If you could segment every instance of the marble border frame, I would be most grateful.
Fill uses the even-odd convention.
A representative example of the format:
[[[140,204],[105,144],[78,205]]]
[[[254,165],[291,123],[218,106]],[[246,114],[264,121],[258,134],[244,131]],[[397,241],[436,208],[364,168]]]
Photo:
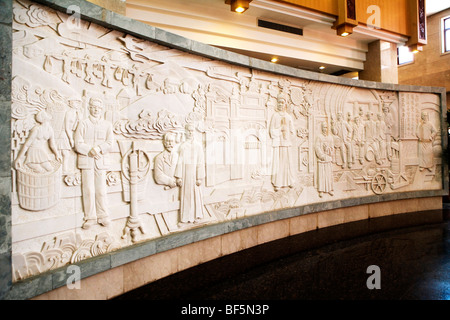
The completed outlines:
[[[179,36],[126,17],[83,0],[35,0],[33,1],[65,13],[70,5],[77,5],[81,10],[81,18],[108,28],[119,30],[144,39],[169,47],[233,64],[293,77],[370,89],[390,90],[408,92],[435,93],[440,94],[442,128],[447,128],[446,115],[446,88],[390,84],[332,76],[280,65],[224,50]],[[448,164],[443,160],[443,190],[403,192],[332,201],[275,211],[172,234],[127,247],[107,254],[84,260],[76,264],[81,268],[81,279],[157,253],[235,231],[271,222],[316,212],[379,202],[429,197],[444,196],[449,194]],[[2,152],[0,157],[0,298],[13,300],[28,299],[65,285],[68,277],[65,266],[12,284],[11,247],[11,166],[10,152]],[[0,0],[0,45],[2,49],[0,53],[0,143],[4,149],[10,150],[11,75],[12,53],[12,0]],[[442,145],[446,158],[448,139],[446,130],[442,130]]]

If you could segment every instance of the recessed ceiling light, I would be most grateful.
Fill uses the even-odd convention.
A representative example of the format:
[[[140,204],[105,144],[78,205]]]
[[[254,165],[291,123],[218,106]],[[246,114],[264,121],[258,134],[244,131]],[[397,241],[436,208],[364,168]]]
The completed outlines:
[[[320,66],[319,69],[322,70],[326,68],[325,66]]]
[[[230,1],[225,1],[225,3],[229,3],[231,6],[231,11],[237,12],[238,13],[242,13],[248,9],[249,7],[249,3],[253,0],[228,0]]]
[[[271,60],[271,62],[275,63],[279,60],[278,59],[277,57],[273,57]]]

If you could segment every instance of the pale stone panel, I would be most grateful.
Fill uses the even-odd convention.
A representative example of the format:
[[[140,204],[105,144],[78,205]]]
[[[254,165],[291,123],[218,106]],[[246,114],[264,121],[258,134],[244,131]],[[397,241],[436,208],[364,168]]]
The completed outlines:
[[[78,288],[69,289],[67,286],[60,287],[49,292],[35,297],[33,300],[107,300],[123,293],[124,293],[123,272],[123,267],[118,267],[95,275],[91,277],[86,278],[81,281]]]
[[[418,206],[416,211],[433,210],[439,210],[443,208],[443,202],[441,197],[431,197],[433,198],[428,198],[418,199]]]
[[[293,218],[290,219],[290,235],[294,235],[314,230],[318,227],[317,226],[318,214],[314,213],[312,214],[308,214]]]
[[[155,254],[145,258],[123,265],[123,280],[124,292],[126,292],[137,288],[145,284],[170,275],[178,271],[178,256],[177,249],[169,250],[162,253]]]
[[[222,251],[223,255],[234,253],[257,245],[258,243],[258,230],[255,226],[251,228],[244,229],[237,231],[233,232],[222,235]]]
[[[279,239],[289,236],[289,220],[281,220],[274,222],[270,223],[261,225],[257,227],[257,234],[258,244],[261,244]]]
[[[319,212],[318,215],[318,228],[323,228],[340,224],[344,223],[345,219],[345,209],[333,209],[335,210]]]

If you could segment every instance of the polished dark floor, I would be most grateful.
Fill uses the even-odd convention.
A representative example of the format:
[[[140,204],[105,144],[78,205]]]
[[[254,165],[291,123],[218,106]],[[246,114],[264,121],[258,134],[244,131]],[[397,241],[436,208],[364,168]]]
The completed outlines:
[[[249,300],[431,300],[450,300],[450,231],[449,210],[434,210],[374,219],[321,229],[275,241],[214,260],[178,273],[127,293],[116,298],[116,300]],[[368,289],[367,280],[372,275],[367,273],[367,269],[371,264],[380,267],[380,289]]]

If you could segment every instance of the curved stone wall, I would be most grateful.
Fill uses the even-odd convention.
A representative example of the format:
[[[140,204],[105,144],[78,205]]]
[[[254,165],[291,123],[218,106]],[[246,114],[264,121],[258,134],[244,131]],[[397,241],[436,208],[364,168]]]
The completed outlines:
[[[246,252],[241,258],[248,256],[251,261],[242,262],[248,269],[248,264],[257,266],[272,260],[268,257],[286,257],[299,252],[289,247],[283,252],[268,252],[265,260],[261,261],[254,257],[255,252],[250,249],[291,236],[292,247],[301,247],[297,250],[306,250],[349,239],[356,236],[363,236],[377,232],[381,232],[398,228],[411,227],[442,222],[442,197],[427,198],[391,201],[381,203],[364,205],[318,212],[263,224],[239,230],[178,247],[127,263],[84,279],[80,282],[78,290],[74,290],[65,285],[33,298],[37,300],[111,299],[145,285],[195,266],[211,261],[218,258],[245,250]],[[341,224],[346,223],[345,227],[356,221],[362,222],[359,229],[350,226],[355,231],[353,235],[336,232],[335,226],[342,231]],[[309,233],[309,239],[314,239],[313,243],[297,243],[294,236]],[[246,267],[236,265],[234,271],[241,270]],[[320,234],[334,234],[326,239]],[[370,222],[379,227],[369,227]],[[260,253],[262,249],[254,249]],[[399,219],[404,222],[396,223]]]
[[[161,253],[188,246],[210,239],[212,249],[223,254],[223,247],[214,240],[259,226],[267,226],[289,237],[291,221],[329,210],[326,216],[333,224],[368,218],[363,208],[401,199],[411,205],[418,198],[435,199],[425,209],[436,208],[436,199],[447,191],[446,164],[442,161],[446,143],[442,109],[445,104],[445,91],[441,88],[400,86],[328,76],[281,66],[228,52],[177,36],[121,16],[83,1],[23,1],[13,1],[12,18],[11,135],[11,289],[10,297],[27,298],[65,285],[70,277],[69,266],[79,267],[83,278]],[[260,239],[272,239],[271,233],[260,229]],[[42,284],[26,295],[22,289]]]

